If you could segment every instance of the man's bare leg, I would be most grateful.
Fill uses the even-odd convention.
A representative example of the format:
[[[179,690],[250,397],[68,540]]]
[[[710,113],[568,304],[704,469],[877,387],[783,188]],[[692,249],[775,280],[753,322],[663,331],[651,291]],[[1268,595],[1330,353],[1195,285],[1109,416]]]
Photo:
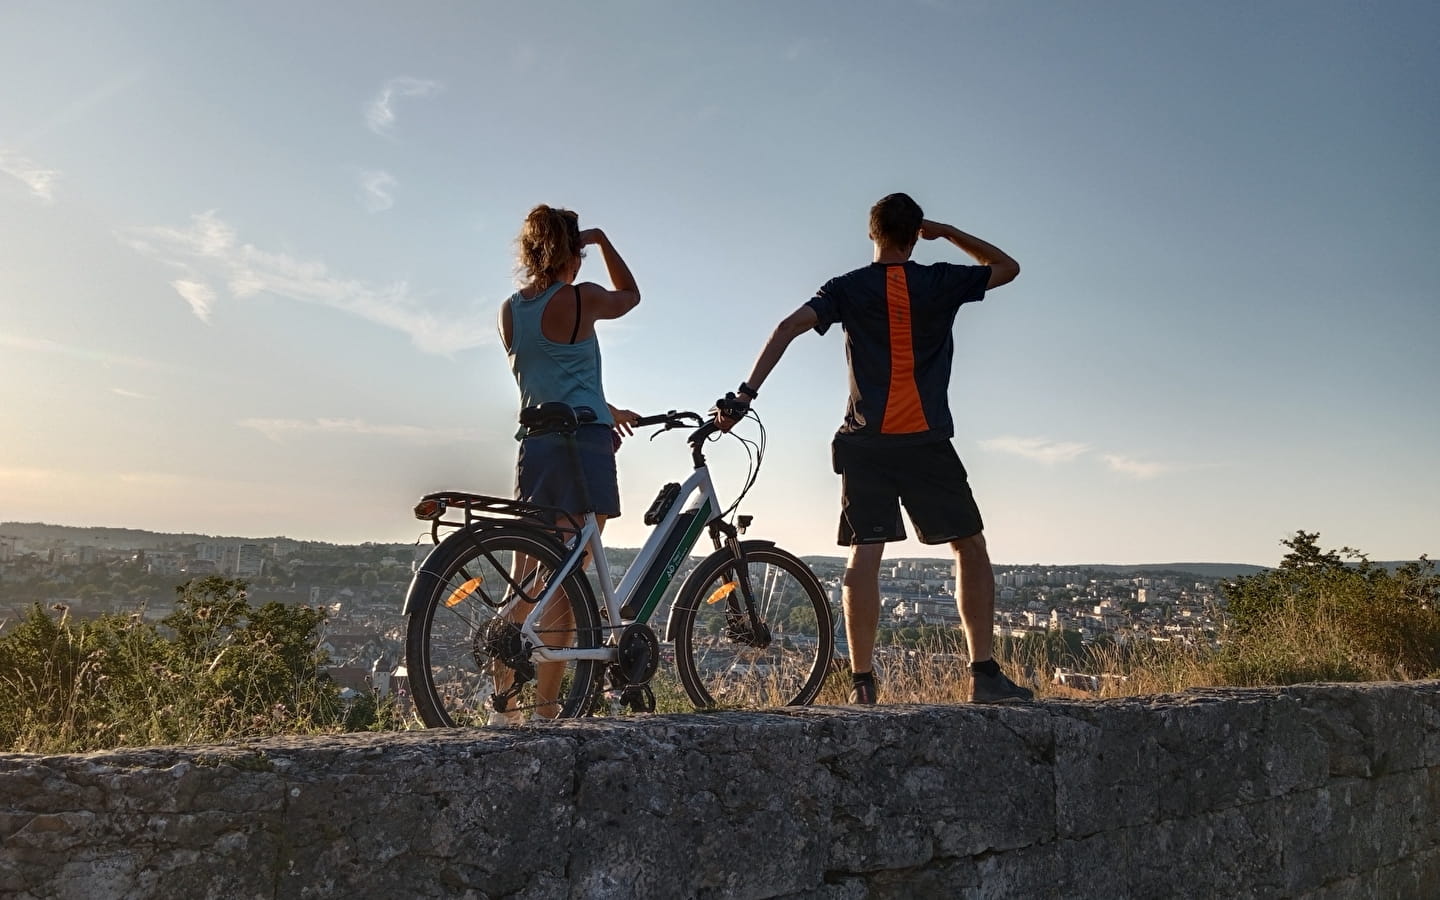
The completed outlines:
[[[873,653],[878,626],[880,602],[878,579],[884,548],[884,543],[852,545],[849,559],[844,575],[842,594],[847,638],[852,672],[861,673],[873,671]]]
[[[983,535],[978,533],[972,537],[956,540],[951,545],[956,554],[957,580],[960,594],[958,602],[971,658],[971,681],[968,699],[972,702],[992,703],[1030,701],[1034,695],[1030,689],[1016,684],[1003,674],[993,657],[994,607],[995,593],[993,575]]]
[[[983,532],[950,542],[956,560],[957,607],[961,616],[971,662],[983,662],[993,657],[994,607],[995,603],[994,578]]]

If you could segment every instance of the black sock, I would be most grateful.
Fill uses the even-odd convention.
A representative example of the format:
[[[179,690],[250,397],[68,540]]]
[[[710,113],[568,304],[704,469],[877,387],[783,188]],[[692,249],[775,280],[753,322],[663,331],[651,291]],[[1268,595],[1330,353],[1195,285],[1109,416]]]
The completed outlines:
[[[856,686],[868,684],[873,685],[875,681],[873,670],[865,672],[852,672],[852,683]]]
[[[973,674],[982,674],[988,677],[994,677],[1000,673],[1000,668],[993,658],[978,662],[972,662],[970,667]]]

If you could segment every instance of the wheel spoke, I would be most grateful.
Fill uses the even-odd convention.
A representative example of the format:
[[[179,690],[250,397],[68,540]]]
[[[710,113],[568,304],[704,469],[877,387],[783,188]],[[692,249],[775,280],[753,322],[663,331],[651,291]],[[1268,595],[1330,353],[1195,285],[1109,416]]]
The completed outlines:
[[[552,545],[521,528],[499,528],[462,536],[436,550],[450,554],[434,567],[443,575],[431,595],[412,607],[407,636],[407,665],[417,711],[428,726],[485,724],[493,710],[492,696],[510,688],[520,677],[520,692],[507,701],[507,710],[546,712],[532,717],[543,722],[557,712],[562,716],[582,715],[599,666],[589,659],[546,664],[534,660],[518,631],[520,614],[531,611],[525,601],[534,602],[559,566],[560,558]],[[550,600],[538,629],[550,646],[590,648],[600,643],[593,602],[582,575],[572,575]],[[484,589],[491,585],[505,587],[500,599]]]
[[[761,548],[747,552],[747,572],[760,628],[756,629],[744,605],[743,590],[726,590],[734,568],[726,557],[714,556],[702,563],[683,601],[686,611],[677,640],[677,661],[687,692],[698,706],[764,707],[810,702],[827,672],[832,651],[833,628],[824,592],[802,561],[776,548]],[[724,602],[704,602],[717,594],[725,595]]]

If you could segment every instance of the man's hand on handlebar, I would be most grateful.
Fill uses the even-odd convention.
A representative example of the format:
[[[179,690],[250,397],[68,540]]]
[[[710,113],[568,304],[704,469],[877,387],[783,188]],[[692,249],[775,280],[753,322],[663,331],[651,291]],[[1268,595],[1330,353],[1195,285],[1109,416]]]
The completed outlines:
[[[729,392],[715,403],[714,421],[718,429],[723,432],[727,432],[746,416],[750,408],[750,403],[748,399],[733,392]]]

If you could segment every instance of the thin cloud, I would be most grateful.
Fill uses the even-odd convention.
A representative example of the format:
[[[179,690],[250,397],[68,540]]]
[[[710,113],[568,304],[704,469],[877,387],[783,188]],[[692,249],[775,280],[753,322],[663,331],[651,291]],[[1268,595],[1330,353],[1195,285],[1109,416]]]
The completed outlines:
[[[108,366],[114,365],[149,370],[163,370],[172,368],[147,359],[132,357],[76,346],[62,344],[52,340],[41,338],[32,338],[0,333],[0,347],[28,352],[66,356],[102,364]]]
[[[1047,465],[1070,462],[1086,457],[1098,457],[1113,472],[1140,480],[1147,480],[1179,471],[1204,467],[1142,459],[1118,453],[1093,450],[1090,445],[1078,442],[1053,441],[1046,438],[1004,436],[979,442],[981,447],[989,451],[1014,455]]]
[[[191,307],[193,312],[200,320],[209,323],[210,315],[215,299],[215,293],[209,285],[199,281],[181,279],[172,281],[171,285],[176,291]]]
[[[145,74],[142,67],[109,79],[88,94],[66,105],[57,108],[41,123],[24,134],[22,143],[31,143],[57,128],[62,127],[82,118],[94,108],[129,89],[143,80]]]
[[[47,203],[54,202],[54,186],[61,174],[56,170],[44,168],[22,156],[0,148],[0,172],[20,182],[35,197]]]
[[[33,467],[0,467],[0,483],[35,485],[41,485],[61,480],[63,474],[56,470]]]
[[[362,202],[367,210],[372,213],[386,211],[394,206],[393,190],[398,186],[397,180],[390,174],[382,170],[360,172],[359,178],[362,191]]]
[[[111,392],[117,395],[128,399],[147,400],[153,399],[152,396],[138,392],[118,387],[112,387]]]
[[[244,299],[261,293],[335,309],[408,335],[420,350],[445,355],[494,341],[493,308],[475,303],[462,315],[443,318],[423,307],[404,282],[378,285],[333,274],[325,264],[268,251],[242,241],[234,228],[211,211],[193,216],[189,227],[157,226],[133,228],[119,234],[120,239],[131,247],[185,274],[172,284],[199,318],[206,322],[219,296],[209,285],[223,285],[231,298]]]
[[[286,418],[251,418],[238,422],[240,426],[253,429],[278,442],[289,436],[323,435],[330,436],[365,436],[395,439],[424,444],[437,444],[474,441],[481,437],[479,429],[451,428],[428,428],[412,425],[371,423],[361,419],[339,418],[294,419]]]
[[[410,77],[397,77],[386,81],[379,93],[366,107],[365,116],[367,127],[376,134],[388,135],[396,122],[395,103],[400,97],[428,97],[437,93],[444,87],[440,82]]]
[[[1170,462],[1154,462],[1147,459],[1137,459],[1132,456],[1123,456],[1119,454],[1104,454],[1104,462],[1114,471],[1144,481],[1174,472],[1178,467]]]
[[[1089,451],[1089,445],[1076,442],[1059,442],[1041,438],[1004,436],[982,441],[979,444],[986,450],[1014,455],[1049,465],[1074,460]]]

